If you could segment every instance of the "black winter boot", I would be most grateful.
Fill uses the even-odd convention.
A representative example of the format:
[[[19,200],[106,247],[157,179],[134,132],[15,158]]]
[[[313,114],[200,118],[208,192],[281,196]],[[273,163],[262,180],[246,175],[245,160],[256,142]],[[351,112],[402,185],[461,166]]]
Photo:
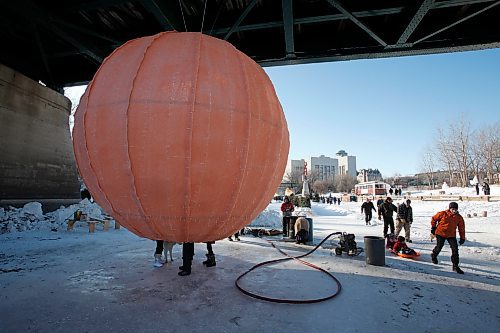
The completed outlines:
[[[433,253],[431,253],[431,259],[434,264],[438,264],[437,256]]]
[[[190,275],[191,271],[191,260],[187,260],[183,259],[183,265],[178,268],[182,271],[178,272],[178,275],[183,276]]]
[[[464,273],[458,265],[454,265],[453,267],[453,271],[454,271],[459,274],[464,274]]]
[[[207,260],[202,263],[205,265],[207,266],[205,267],[211,267],[216,266],[215,255],[213,254],[207,254]]]
[[[183,243],[183,265],[178,268],[181,270],[178,274],[178,275],[183,276],[190,275],[193,256],[194,254],[194,243]]]

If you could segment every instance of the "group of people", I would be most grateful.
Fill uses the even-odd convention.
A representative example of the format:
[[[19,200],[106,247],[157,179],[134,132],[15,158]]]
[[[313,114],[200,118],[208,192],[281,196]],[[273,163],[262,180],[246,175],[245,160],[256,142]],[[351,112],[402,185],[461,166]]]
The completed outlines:
[[[437,243],[431,254],[431,259],[434,264],[438,263],[437,258],[443,247],[445,242],[449,244],[452,252],[451,259],[453,266],[453,270],[459,274],[464,274],[459,265],[459,259],[458,244],[462,245],[465,241],[465,223],[463,218],[458,211],[458,204],[455,202],[451,202],[448,209],[437,213],[431,219],[431,234],[435,236]],[[388,197],[378,205],[378,215],[379,220],[383,219],[384,223],[384,227],[383,232],[384,238],[390,237],[398,240],[392,249],[394,252],[403,251],[412,252],[413,250],[407,247],[406,242],[411,243],[410,234],[410,228],[413,221],[413,211],[411,205],[411,200],[408,199],[397,207],[394,205],[391,197]],[[365,214],[366,225],[369,225],[372,218],[372,211],[377,211],[369,198],[361,205],[361,212]],[[398,236],[403,228],[405,231],[405,237]],[[397,224],[395,229],[393,217],[395,212]],[[457,228],[459,233],[459,241],[457,244],[456,234]],[[390,234],[387,233],[390,228]]]
[[[413,220],[413,213],[411,205],[411,200],[408,199],[397,207],[393,203],[392,197],[388,197],[384,200],[379,199],[377,203],[378,210],[378,219],[384,221],[384,230],[383,232],[384,238],[387,237],[389,227],[391,234],[395,234],[397,238],[402,229],[404,229],[407,242],[411,242],[410,235],[410,227]],[[361,206],[361,213],[365,215],[365,219],[366,225],[371,225],[372,211],[377,212],[377,210],[374,206],[370,198],[367,198],[365,202]],[[397,215],[396,220],[397,222],[396,229],[394,224],[393,215],[395,212]]]
[[[399,189],[397,188],[393,190],[391,187],[389,190],[389,194],[392,195],[394,194],[396,196],[401,196],[402,194],[402,189]]]
[[[336,204],[340,205],[341,201],[342,201],[341,197],[337,198],[338,197],[327,196],[329,197],[323,197],[323,195],[320,199],[322,203],[325,203],[326,200],[326,203],[331,205],[332,204]]]
[[[453,270],[459,274],[464,274],[459,265],[459,257],[458,244],[462,245],[465,241],[465,221],[458,211],[458,206],[457,202],[450,202],[448,210],[438,212],[431,219],[431,233],[436,239],[436,244],[431,254],[431,259],[434,264],[438,264],[438,256],[446,241],[450,245]],[[407,246],[406,242],[412,243],[410,236],[410,228],[413,221],[413,210],[409,199],[402,203],[398,207],[394,205],[391,197],[388,197],[378,205],[378,219],[384,221],[383,236],[391,242],[390,246],[393,252],[408,254],[416,253]],[[191,274],[191,267],[194,254],[194,243],[183,243],[182,255],[183,263],[178,274],[183,277]],[[297,243],[307,243],[309,228],[307,219],[300,216],[294,224]],[[283,214],[283,236],[288,235],[294,206],[286,196],[281,206],[281,210]],[[368,226],[372,218],[372,211],[377,211],[369,197],[361,206],[361,212],[365,214],[365,221]],[[202,263],[207,267],[216,266],[215,255],[211,246],[216,242],[206,242],[207,248],[207,260]],[[164,249],[163,242],[158,240],[155,252],[155,267],[160,267],[161,254]],[[393,213],[397,214],[395,228],[393,217]],[[405,237],[399,235],[402,229],[405,229]],[[236,240],[240,240],[238,231],[234,236]],[[457,228],[459,233],[459,240],[457,243],[456,234]],[[231,235],[228,239],[232,241]]]
[[[483,194],[486,195],[490,195],[490,188],[489,184],[485,181],[484,181],[482,186]],[[476,183],[475,187],[476,191],[476,193],[478,196],[480,191],[479,188],[479,183]]]

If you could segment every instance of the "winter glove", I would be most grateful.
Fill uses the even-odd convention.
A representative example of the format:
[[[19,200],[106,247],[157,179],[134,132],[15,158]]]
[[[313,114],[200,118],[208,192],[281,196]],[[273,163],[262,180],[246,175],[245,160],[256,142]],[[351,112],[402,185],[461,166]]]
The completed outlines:
[[[465,239],[460,239],[459,242],[460,245],[463,245],[465,241]]]
[[[431,230],[431,234],[435,235],[436,227],[432,227]]]

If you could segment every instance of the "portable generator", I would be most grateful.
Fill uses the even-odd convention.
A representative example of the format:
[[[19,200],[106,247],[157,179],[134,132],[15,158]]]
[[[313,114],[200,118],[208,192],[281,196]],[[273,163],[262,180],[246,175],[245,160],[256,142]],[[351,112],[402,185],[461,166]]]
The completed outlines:
[[[339,235],[339,243],[337,247],[335,249],[335,254],[341,256],[342,252],[346,252],[349,256],[354,256],[359,255],[362,251],[362,249],[357,247],[357,244],[355,240],[355,235],[344,232]]]

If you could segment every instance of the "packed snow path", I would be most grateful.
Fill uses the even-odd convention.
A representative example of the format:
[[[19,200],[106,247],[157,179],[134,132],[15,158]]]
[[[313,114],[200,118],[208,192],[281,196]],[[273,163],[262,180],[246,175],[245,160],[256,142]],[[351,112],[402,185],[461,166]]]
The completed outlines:
[[[37,230],[0,235],[0,332],[104,332],[255,332],[259,331],[276,332],[296,331],[319,332],[364,332],[408,330],[415,332],[497,332],[500,325],[500,217],[498,203],[489,203],[489,207],[463,206],[464,210],[488,210],[488,218],[466,219],[467,241],[460,249],[460,261],[466,275],[459,275],[451,271],[450,250],[447,244],[439,256],[440,264],[433,266],[428,255],[434,244],[428,240],[430,216],[445,206],[443,202],[414,202],[415,221],[412,226],[413,248],[423,253],[417,262],[386,254],[386,267],[366,265],[364,253],[357,257],[335,256],[332,250],[334,242],[315,252],[308,260],[334,274],[342,282],[342,293],[327,302],[307,305],[276,304],[255,300],[244,295],[235,288],[234,281],[242,273],[257,263],[282,257],[267,241],[247,235],[239,242],[219,241],[214,245],[217,267],[207,268],[200,263],[205,259],[205,244],[196,244],[192,275],[180,278],[177,274],[181,259],[181,246],[174,247],[174,262],[159,268],[152,267],[155,242],[139,238],[124,229],[104,231],[98,230],[91,235],[84,224],[69,231]],[[246,279],[247,287],[274,297],[291,293],[308,298],[327,294],[334,285],[318,273],[298,263],[289,262],[264,268]],[[367,227],[360,213],[360,203],[343,203],[339,206],[313,204],[314,235],[316,244],[330,232],[344,231],[356,234],[357,244],[364,248],[363,237],[367,235],[381,236],[382,223]],[[287,253],[298,255],[311,248],[280,241],[280,237],[270,237]],[[280,203],[272,203],[268,210],[277,210]]]

